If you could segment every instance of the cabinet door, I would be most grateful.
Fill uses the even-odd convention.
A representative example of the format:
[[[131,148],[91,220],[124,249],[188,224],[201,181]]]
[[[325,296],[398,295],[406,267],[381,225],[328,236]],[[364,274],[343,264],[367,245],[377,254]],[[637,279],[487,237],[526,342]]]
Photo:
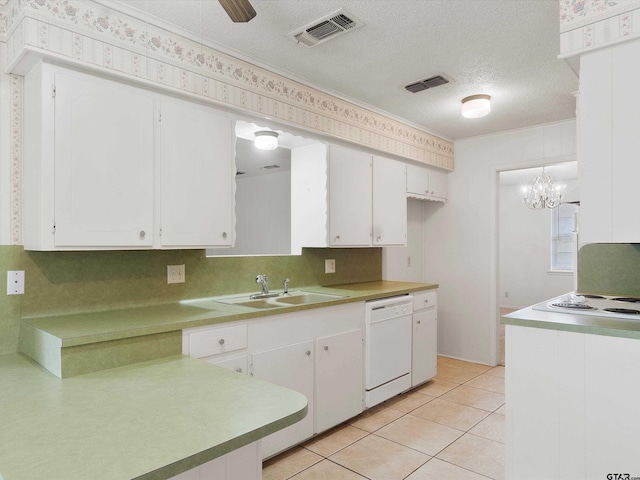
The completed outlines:
[[[427,381],[435,376],[437,372],[437,311],[434,307],[429,309],[413,313],[412,361],[412,387]]]
[[[447,174],[445,171],[409,164],[407,167],[407,186],[406,190],[408,195],[427,200],[437,200],[439,201],[447,199]]]
[[[131,248],[150,247],[153,243],[153,199],[154,105],[152,97],[124,85],[79,74],[59,74],[55,75],[56,94],[55,101],[55,247],[112,247]]]
[[[231,119],[208,108],[184,102],[166,102],[161,104],[161,136],[160,145],[161,185],[161,246],[183,247],[231,246],[233,242],[234,202],[234,138],[233,123]]]
[[[372,163],[371,156],[358,151],[332,145],[329,154],[329,209],[330,213],[329,226],[329,246],[371,246],[372,210]]]
[[[220,355],[216,356],[213,356],[203,359],[208,363],[222,367],[236,372],[240,374],[246,374],[247,370],[247,362],[248,360],[247,355],[243,355],[230,358],[220,358],[219,359]]]
[[[447,200],[447,173],[443,171],[438,170],[430,169],[429,174],[429,198],[436,200]]]
[[[361,413],[363,408],[363,356],[362,329],[316,339],[317,364],[316,377],[316,432],[321,432]]]
[[[314,344],[312,340],[261,352],[257,352],[252,355],[251,375],[255,377],[299,392],[305,395],[308,401],[308,415],[302,420],[262,439],[262,450],[264,458],[269,457],[306,439],[313,435],[314,401]]]
[[[406,245],[407,229],[406,169],[403,163],[380,157],[373,157],[373,245]]]
[[[429,172],[426,168],[410,164],[407,164],[407,180],[406,189],[407,193],[425,197],[429,195]]]

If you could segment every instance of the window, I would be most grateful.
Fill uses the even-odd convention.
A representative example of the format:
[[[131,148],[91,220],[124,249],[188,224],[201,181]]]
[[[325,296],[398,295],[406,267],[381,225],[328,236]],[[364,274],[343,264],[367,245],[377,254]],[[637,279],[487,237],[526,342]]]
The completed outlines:
[[[576,245],[574,239],[575,234],[576,218],[579,206],[571,204],[561,204],[557,208],[551,209],[551,271],[573,271]]]

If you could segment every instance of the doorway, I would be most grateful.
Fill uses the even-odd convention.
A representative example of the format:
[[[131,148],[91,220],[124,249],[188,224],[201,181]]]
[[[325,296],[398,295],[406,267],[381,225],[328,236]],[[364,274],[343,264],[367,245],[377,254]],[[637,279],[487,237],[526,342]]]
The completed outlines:
[[[571,250],[577,247],[577,241],[567,229],[573,230],[573,225],[564,219],[574,220],[575,203],[565,203],[554,209],[529,209],[523,201],[523,187],[542,173],[543,165],[497,170],[497,205],[495,237],[497,244],[496,297],[498,364],[505,365],[504,326],[500,321],[501,316],[525,307],[571,291],[575,289],[573,264],[576,257]],[[577,201],[577,161],[544,163],[544,170],[556,184],[565,184],[564,201]],[[557,261],[560,256],[563,260]]]

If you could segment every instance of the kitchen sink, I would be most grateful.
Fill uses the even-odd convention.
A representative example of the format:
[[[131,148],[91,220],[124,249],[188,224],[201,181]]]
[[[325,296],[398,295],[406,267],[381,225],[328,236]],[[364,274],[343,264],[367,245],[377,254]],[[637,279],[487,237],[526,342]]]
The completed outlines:
[[[346,296],[302,291],[294,291],[286,295],[281,294],[270,298],[250,299],[250,294],[230,297],[218,297],[211,299],[215,302],[223,303],[258,309],[284,308],[299,305],[318,303],[344,298]]]
[[[285,305],[280,305],[274,302],[270,301],[272,299],[257,299],[255,300],[251,300],[244,302],[234,302],[235,305],[245,306],[247,307],[261,309],[265,309],[282,307]]]
[[[273,299],[279,303],[283,303],[291,305],[301,305],[321,302],[333,300],[338,299],[344,297],[337,295],[324,294],[316,293],[298,292],[294,292],[288,296],[283,296]]]

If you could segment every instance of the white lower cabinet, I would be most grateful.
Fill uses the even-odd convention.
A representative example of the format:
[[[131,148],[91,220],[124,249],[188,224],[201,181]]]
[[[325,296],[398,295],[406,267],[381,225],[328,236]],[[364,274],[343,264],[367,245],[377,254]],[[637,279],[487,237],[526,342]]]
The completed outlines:
[[[237,356],[233,356],[230,358],[223,356],[214,356],[206,358],[202,359],[208,363],[222,367],[236,372],[242,374],[247,374],[248,370],[248,358],[246,354]]]
[[[314,432],[313,416],[314,406],[314,342],[311,340],[251,354],[251,375],[255,377],[299,392],[305,395],[308,401],[308,414],[304,419],[262,439],[263,457],[269,457],[312,436]]]
[[[437,292],[434,290],[425,292],[421,292],[413,294],[413,320],[412,343],[412,387],[425,382],[436,376],[437,372]]]
[[[218,458],[173,477],[169,480],[259,480],[262,478],[262,466],[259,442],[253,442]]]
[[[316,339],[316,432],[324,431],[362,412],[362,403],[363,381],[362,371],[363,343],[362,330],[358,329],[347,332]]]
[[[248,358],[246,350],[247,344],[247,325],[242,323],[220,326],[197,327],[183,330],[183,354],[196,358],[200,358],[209,363],[243,374],[248,374]]]
[[[360,414],[363,410],[363,336],[364,302],[354,302],[346,304],[275,315],[219,325],[192,328],[183,330],[183,354],[201,358],[210,363],[242,373],[248,372],[256,378],[298,391],[308,398],[308,414],[304,419],[260,440],[260,459],[270,457],[324,431]],[[225,478],[253,478],[248,476],[224,477]]]
[[[510,479],[594,479],[634,477],[640,470],[640,457],[637,452],[640,441],[640,416],[637,412],[637,399],[640,395],[640,340],[562,331],[506,325],[506,477]]]
[[[364,301],[349,304],[320,308],[256,319],[249,323],[249,341],[248,349],[252,352],[250,370],[253,376],[293,389],[305,395],[308,400],[308,415],[301,421],[262,440],[263,458],[267,458],[357,415],[363,411],[363,349],[362,325],[364,317]]]

